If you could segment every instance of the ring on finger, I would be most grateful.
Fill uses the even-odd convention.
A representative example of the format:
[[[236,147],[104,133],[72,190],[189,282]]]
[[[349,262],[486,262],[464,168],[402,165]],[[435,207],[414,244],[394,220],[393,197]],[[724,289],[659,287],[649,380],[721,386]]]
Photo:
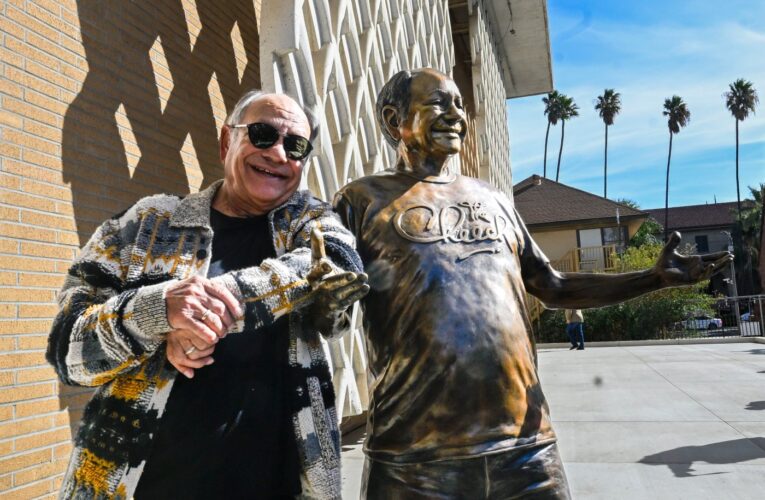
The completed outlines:
[[[196,347],[192,345],[192,346],[185,350],[184,352],[187,357],[198,349]]]
[[[200,316],[200,321],[204,322],[208,317],[211,313],[211,311],[210,309],[206,309],[203,313],[201,317]]]

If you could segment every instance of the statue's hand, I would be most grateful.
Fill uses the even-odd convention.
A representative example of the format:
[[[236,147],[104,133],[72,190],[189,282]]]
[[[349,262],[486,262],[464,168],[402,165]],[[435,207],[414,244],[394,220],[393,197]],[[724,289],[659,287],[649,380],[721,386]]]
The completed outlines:
[[[333,322],[335,313],[344,311],[356,301],[364,297],[369,291],[366,274],[353,272],[333,273],[330,263],[326,257],[322,232],[314,228],[311,233],[312,263],[312,268],[307,277],[312,289],[311,295],[312,299],[309,312],[315,318],[321,332],[325,332],[329,324]]]
[[[681,239],[680,233],[673,232],[658,259],[654,269],[658,276],[662,287],[668,287],[690,285],[709,278],[726,267],[733,260],[733,256],[728,250],[709,254],[685,256],[676,251]]]

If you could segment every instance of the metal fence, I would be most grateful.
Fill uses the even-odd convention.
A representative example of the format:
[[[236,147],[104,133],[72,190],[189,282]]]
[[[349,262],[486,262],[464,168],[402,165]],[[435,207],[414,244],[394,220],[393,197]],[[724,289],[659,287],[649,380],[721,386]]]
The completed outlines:
[[[706,338],[763,336],[765,328],[765,295],[754,295],[722,298],[713,305],[713,314],[703,313],[693,314],[681,321],[676,322],[670,332],[670,336],[674,338]]]

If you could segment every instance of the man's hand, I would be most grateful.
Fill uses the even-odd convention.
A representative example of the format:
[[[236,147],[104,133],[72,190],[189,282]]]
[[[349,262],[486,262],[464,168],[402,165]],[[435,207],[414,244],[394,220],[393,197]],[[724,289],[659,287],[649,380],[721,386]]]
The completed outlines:
[[[208,344],[201,342],[198,336],[193,331],[182,329],[177,329],[170,332],[167,337],[167,342],[166,355],[169,362],[181,373],[188,378],[193,378],[195,369],[201,368],[209,365],[213,363],[212,355],[215,348],[215,344]]]
[[[731,252],[723,251],[709,254],[685,256],[677,252],[681,237],[679,232],[673,232],[658,259],[654,269],[659,277],[662,287],[668,287],[690,285],[709,278],[726,267],[733,259]]]
[[[326,331],[328,324],[333,318],[335,312],[342,312],[356,301],[364,297],[369,291],[366,274],[349,272],[331,274],[332,268],[326,257],[323,236],[319,230],[314,228],[311,233],[312,263],[312,268],[307,277],[312,289],[313,301],[311,305],[311,313],[315,315],[320,331]]]
[[[199,349],[203,345],[213,344],[226,335],[228,329],[242,313],[240,304],[230,291],[221,285],[199,276],[194,276],[173,285],[166,290],[166,305],[168,321],[172,328],[186,330],[193,334],[197,340]]]

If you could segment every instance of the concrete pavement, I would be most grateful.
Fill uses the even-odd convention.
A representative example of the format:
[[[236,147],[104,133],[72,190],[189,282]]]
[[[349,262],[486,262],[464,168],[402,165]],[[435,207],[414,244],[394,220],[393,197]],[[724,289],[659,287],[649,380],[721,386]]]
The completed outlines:
[[[550,407],[573,497],[577,499],[651,499],[731,499],[740,500],[765,498],[765,343],[723,343],[717,344],[645,346],[589,347],[583,351],[540,348],[540,376]],[[357,499],[363,463],[360,430],[345,437],[343,445],[344,499]]]

